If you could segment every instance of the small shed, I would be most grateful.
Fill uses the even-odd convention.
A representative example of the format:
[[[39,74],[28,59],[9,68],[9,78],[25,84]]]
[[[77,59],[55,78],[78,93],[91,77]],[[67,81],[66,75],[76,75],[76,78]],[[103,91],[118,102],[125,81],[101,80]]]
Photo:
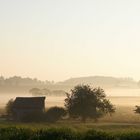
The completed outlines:
[[[17,122],[18,121],[22,120],[23,117],[29,114],[34,113],[43,113],[45,110],[45,97],[17,97],[14,102],[13,105],[14,118]]]

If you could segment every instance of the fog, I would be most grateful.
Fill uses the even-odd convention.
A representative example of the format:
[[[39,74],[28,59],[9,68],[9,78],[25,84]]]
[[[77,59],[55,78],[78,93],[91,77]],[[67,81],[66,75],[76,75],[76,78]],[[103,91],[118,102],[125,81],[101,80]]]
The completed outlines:
[[[140,89],[106,89],[105,92],[107,96],[108,100],[109,98],[111,102],[116,106],[132,106],[139,105],[140,103]],[[21,94],[17,93],[13,94],[14,93],[0,93],[0,108],[3,108],[5,106],[9,99],[15,99],[17,97],[31,97],[32,95],[28,93],[24,93],[26,92],[22,93],[19,93]],[[67,96],[46,96],[46,108],[53,106],[64,106],[64,101],[66,97]]]

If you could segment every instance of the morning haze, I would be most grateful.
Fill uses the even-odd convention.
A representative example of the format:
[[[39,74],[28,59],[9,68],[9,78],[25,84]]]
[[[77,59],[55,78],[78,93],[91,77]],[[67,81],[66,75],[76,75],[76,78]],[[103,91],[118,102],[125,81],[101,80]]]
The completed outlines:
[[[140,133],[140,80],[140,54],[139,56],[140,48],[140,17],[140,0],[61,0],[0,0],[0,126],[0,132],[8,132],[1,130],[5,126],[10,127],[7,139],[13,139],[14,133],[25,126],[33,133],[24,133],[28,139],[36,139],[40,140],[42,134],[45,139],[48,138],[48,133],[43,134],[37,133],[32,128],[36,129],[57,127],[52,132],[52,136],[55,136],[54,131],[58,132],[59,127],[69,127],[77,131],[72,133],[64,129],[64,136],[60,136],[61,139],[73,138],[81,140],[92,138],[92,133],[87,133],[88,129],[102,130],[107,132],[107,139],[118,136],[118,140],[125,135],[123,134],[119,135],[123,127],[129,137],[129,131],[135,130]],[[133,136],[138,139],[135,133],[128,139],[134,139]],[[3,133],[0,137],[0,139],[6,140]],[[93,137],[97,134],[93,130]],[[111,131],[115,132],[112,135]],[[103,140],[105,138],[103,133]]]
[[[140,12],[139,5],[140,1],[123,0],[113,1],[109,0],[105,1],[104,0],[94,1],[89,0],[87,1],[83,0],[67,1],[61,0],[58,2],[57,0],[47,1],[42,0],[41,2],[37,0],[29,1],[6,0],[0,2],[0,15],[1,19],[0,34],[0,54],[1,58],[0,61],[1,65],[0,66],[1,74],[7,77],[15,75],[34,77],[44,80],[49,79],[47,80],[61,81],[73,77],[99,75],[122,77],[132,77],[138,81],[140,77],[139,70],[140,72],[140,65],[138,61],[140,58],[139,54],[140,48],[139,49],[140,44],[139,37],[140,29],[139,25],[140,23],[139,16]]]

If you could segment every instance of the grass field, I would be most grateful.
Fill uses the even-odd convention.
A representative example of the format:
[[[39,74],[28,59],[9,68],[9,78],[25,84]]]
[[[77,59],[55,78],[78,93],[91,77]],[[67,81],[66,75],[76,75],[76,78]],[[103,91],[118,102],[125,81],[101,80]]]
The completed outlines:
[[[24,123],[10,122],[2,120],[0,120],[0,140],[140,140],[140,115],[136,115],[133,111],[135,109],[131,106],[118,106],[117,109],[116,113],[111,116],[106,116],[98,121],[96,124],[93,120],[89,120],[85,123],[81,123],[80,121],[68,120],[62,120],[56,123],[52,124],[41,122],[43,123]]]
[[[140,131],[140,116],[139,114],[135,114],[133,110],[134,110],[134,107],[130,106],[119,106],[117,107],[116,108],[116,113],[115,113],[111,116],[106,116],[100,119],[99,119],[97,123],[94,122],[94,120],[87,120],[87,122],[85,123],[81,123],[80,121],[76,120],[69,119],[67,120],[60,120],[59,122],[52,124],[41,122],[43,123],[23,123],[9,122],[2,120],[0,120],[0,128],[5,127],[14,127],[27,128],[36,129],[52,128],[52,127],[56,128],[60,128],[65,127],[75,129],[73,130],[83,131],[91,129],[102,130],[116,131],[120,131],[120,129],[124,131],[126,130],[126,131],[130,130],[135,130]],[[2,109],[1,111],[3,111]]]
[[[47,140],[79,140],[140,140],[140,115],[134,113],[135,105],[139,103],[139,98],[134,97],[136,98],[131,101],[131,98],[112,98],[112,102],[115,104],[116,108],[116,112],[111,116],[106,116],[102,118],[96,123],[92,120],[87,120],[86,124],[79,121],[71,120],[70,119],[66,120],[60,120],[59,122],[52,124],[41,122],[43,123],[21,123],[6,121],[0,119],[0,140]],[[0,114],[4,113],[4,108],[0,108]],[[126,101],[131,104],[129,104],[123,103],[122,101]],[[119,101],[121,101],[121,104],[119,104]],[[136,104],[134,101],[136,101],[137,100]]]
[[[80,124],[73,124],[69,123],[65,124],[59,123],[51,125],[49,124],[39,124],[32,123],[28,124],[10,124],[4,125],[4,124],[0,126],[0,140],[139,140],[140,138],[140,125],[120,124],[102,124],[104,123],[96,124],[90,123],[84,124],[78,123]]]

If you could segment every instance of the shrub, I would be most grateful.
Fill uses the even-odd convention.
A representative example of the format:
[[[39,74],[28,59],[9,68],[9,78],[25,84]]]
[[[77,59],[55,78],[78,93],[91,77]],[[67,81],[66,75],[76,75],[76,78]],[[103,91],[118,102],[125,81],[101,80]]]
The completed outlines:
[[[49,109],[45,114],[45,120],[48,122],[53,123],[57,121],[62,118],[62,117],[66,115],[66,112],[64,108],[60,107],[53,107]]]

